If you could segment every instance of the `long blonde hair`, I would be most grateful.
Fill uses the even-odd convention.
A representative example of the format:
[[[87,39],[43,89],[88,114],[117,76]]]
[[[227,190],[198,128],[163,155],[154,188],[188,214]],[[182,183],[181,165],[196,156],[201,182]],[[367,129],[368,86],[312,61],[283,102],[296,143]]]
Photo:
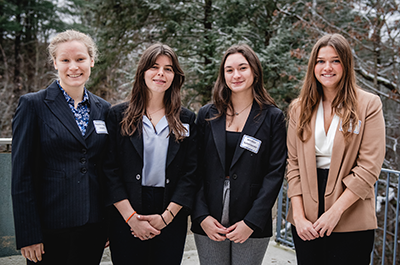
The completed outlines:
[[[299,104],[300,110],[299,120],[297,126],[297,136],[304,142],[310,138],[311,134],[310,122],[313,114],[315,112],[323,94],[322,84],[316,79],[314,71],[317,60],[318,53],[321,48],[329,46],[333,48],[339,57],[343,70],[343,75],[338,85],[339,87],[338,92],[332,103],[332,109],[341,119],[343,133],[347,141],[352,134],[348,131],[352,123],[358,122],[357,105],[357,89],[360,89],[356,84],[356,79],[354,69],[354,61],[350,45],[346,39],[341,34],[329,34],[320,38],[313,48],[309,59],[307,72],[305,78],[298,100],[291,104],[290,109],[295,104]]]

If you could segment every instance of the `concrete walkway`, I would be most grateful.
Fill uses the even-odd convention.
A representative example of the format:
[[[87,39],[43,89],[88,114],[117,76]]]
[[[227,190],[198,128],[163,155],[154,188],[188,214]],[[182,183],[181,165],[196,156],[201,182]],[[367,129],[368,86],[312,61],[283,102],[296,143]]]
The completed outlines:
[[[292,249],[279,245],[271,239],[265,256],[263,261],[263,265],[279,265],[296,264],[295,252]],[[183,259],[181,265],[198,265],[199,261],[194,241],[193,233],[189,233],[187,237]],[[0,258],[0,265],[25,265],[26,263],[25,259],[21,255],[12,256],[4,257]],[[101,265],[112,265],[110,255],[109,248],[107,248],[104,253]]]

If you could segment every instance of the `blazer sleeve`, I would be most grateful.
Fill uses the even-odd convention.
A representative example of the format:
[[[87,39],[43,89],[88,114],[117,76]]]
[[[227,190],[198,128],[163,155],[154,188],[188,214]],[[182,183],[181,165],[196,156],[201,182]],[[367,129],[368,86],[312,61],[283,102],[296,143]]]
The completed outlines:
[[[298,195],[302,195],[302,194],[299,165],[298,161],[297,146],[297,141],[301,140],[297,136],[297,130],[298,110],[297,106],[294,104],[289,113],[288,138],[287,136],[288,159],[287,171],[286,176],[288,184],[288,197],[291,198]]]
[[[378,96],[373,96],[368,105],[367,105],[362,138],[355,165],[352,169],[349,175],[343,178],[343,182],[345,186],[362,199],[365,199],[370,192],[378,178],[380,173],[385,154],[385,124],[382,109],[382,104]]]
[[[205,128],[207,123],[205,119],[206,119],[206,114],[208,109],[210,105],[201,108],[199,112],[196,120],[196,124],[198,131],[198,135],[197,139],[198,145],[197,149],[198,161],[198,167],[196,173],[198,181],[198,188],[195,199],[194,208],[192,214],[192,219],[197,221],[199,224],[206,217],[210,214],[205,197],[204,190],[204,186],[203,173],[201,169],[204,164],[203,158],[204,158],[203,151],[204,143],[203,141],[205,132]]]
[[[190,111],[185,109],[184,112],[188,114],[189,118],[189,136],[182,141],[186,141],[185,160],[183,163],[183,170],[171,199],[171,201],[176,203],[182,206],[186,209],[190,211],[193,207],[194,196],[196,188],[197,183],[196,179],[197,159],[197,128],[195,124],[195,114]]]
[[[263,177],[262,186],[250,210],[244,218],[245,223],[250,223],[262,230],[265,226],[271,212],[271,210],[275,202],[283,181],[286,164],[287,155],[286,136],[286,126],[283,113],[279,110],[270,120],[271,123],[270,146],[269,160],[264,162],[267,167],[267,174]]]
[[[119,139],[122,137],[120,131],[120,124],[122,112],[119,108],[115,107],[110,109],[107,119],[107,126],[109,134],[109,139],[108,143],[105,157],[104,161],[103,170],[106,177],[107,190],[106,205],[108,206],[125,199],[128,199],[129,196],[122,179],[122,174],[119,165],[120,161],[118,161],[120,157],[118,152],[119,144]]]
[[[39,129],[37,123],[39,119],[36,114],[32,95],[25,95],[20,98],[19,103],[12,124],[13,135],[12,144],[12,197],[14,216],[15,230],[17,249],[39,243],[43,242],[41,227],[36,197],[35,188],[38,176],[37,163],[36,163],[40,156],[40,142]]]

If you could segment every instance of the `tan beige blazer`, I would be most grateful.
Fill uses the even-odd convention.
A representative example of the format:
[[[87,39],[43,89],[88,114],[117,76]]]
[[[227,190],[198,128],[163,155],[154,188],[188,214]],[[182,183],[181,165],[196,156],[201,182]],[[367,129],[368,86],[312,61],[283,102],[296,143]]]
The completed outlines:
[[[331,162],[325,196],[325,210],[329,209],[347,187],[361,198],[344,212],[333,232],[344,232],[365,230],[378,228],[375,213],[374,184],[379,176],[385,153],[385,125],[380,98],[377,96],[362,90],[358,90],[358,113],[361,124],[359,130],[354,132],[354,125],[352,138],[346,143],[341,131],[341,121],[339,123],[334,140]],[[314,130],[316,119],[316,111],[313,116],[311,122],[312,135],[307,142],[302,142],[296,135],[296,125],[299,115],[300,108],[294,105],[289,124],[287,141],[288,151],[288,163],[287,178],[289,186],[288,193],[289,198],[298,195],[302,196],[304,209],[306,218],[312,222],[316,221],[318,217],[318,196]],[[294,225],[291,206],[287,219]]]

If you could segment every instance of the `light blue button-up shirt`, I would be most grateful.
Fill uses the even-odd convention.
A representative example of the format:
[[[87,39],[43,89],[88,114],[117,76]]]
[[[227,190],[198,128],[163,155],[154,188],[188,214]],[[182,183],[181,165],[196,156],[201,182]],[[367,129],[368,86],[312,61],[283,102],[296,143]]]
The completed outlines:
[[[143,136],[143,155],[144,165],[142,171],[142,186],[161,187],[165,187],[165,179],[166,165],[167,155],[169,140],[169,126],[166,118],[164,115],[154,128],[151,122],[147,116],[143,116],[143,130],[142,128]]]

